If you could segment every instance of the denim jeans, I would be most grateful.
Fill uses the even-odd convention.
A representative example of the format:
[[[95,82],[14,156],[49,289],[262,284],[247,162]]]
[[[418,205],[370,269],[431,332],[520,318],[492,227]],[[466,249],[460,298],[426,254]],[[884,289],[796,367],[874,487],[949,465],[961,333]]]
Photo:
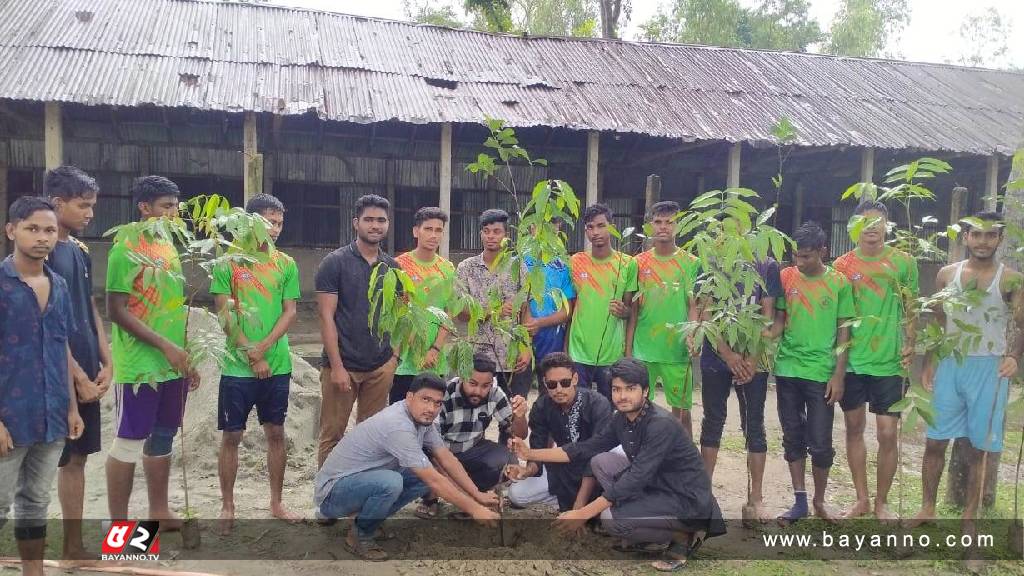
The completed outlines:
[[[611,376],[609,370],[609,366],[595,366],[578,363],[574,363],[576,371],[578,375],[578,382],[580,387],[595,389],[607,399],[611,402]]]
[[[350,475],[337,480],[320,506],[321,515],[328,518],[341,518],[358,511],[355,525],[359,540],[368,540],[372,538],[383,521],[414,500],[426,494],[429,489],[409,468],[398,471],[383,469],[374,469]]]
[[[0,528],[5,524],[12,501],[14,505],[15,529],[14,533],[17,540],[33,540],[45,538],[47,521],[47,511],[50,500],[50,492],[64,445],[64,439],[48,443],[40,443],[16,447],[5,456],[0,457]]]

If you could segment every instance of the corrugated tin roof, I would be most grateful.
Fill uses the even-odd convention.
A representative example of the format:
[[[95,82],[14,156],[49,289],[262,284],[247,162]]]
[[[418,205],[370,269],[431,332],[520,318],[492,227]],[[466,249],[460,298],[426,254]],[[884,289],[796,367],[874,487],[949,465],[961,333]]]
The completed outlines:
[[[127,106],[146,104],[214,110],[302,114],[312,110],[325,119],[365,123],[392,120],[416,123],[480,121],[485,114],[506,119],[513,126],[546,126],[639,133],[690,140],[765,141],[778,118],[788,116],[798,128],[800,145],[847,145],[1010,154],[1024,135],[1024,74],[940,65],[679,45],[498,35],[259,4],[179,0],[8,0],[0,4],[0,98]]]

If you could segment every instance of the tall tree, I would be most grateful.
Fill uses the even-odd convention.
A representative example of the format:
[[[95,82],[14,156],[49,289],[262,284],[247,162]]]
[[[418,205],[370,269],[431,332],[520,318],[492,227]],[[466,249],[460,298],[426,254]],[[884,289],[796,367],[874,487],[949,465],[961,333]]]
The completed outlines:
[[[996,68],[1010,68],[1008,39],[1013,37],[1013,29],[1012,22],[1005,18],[995,7],[989,7],[982,12],[968,15],[962,23],[959,29],[959,34],[964,51],[955,61],[960,64],[966,66],[984,66]]]
[[[598,0],[462,0],[461,5],[462,18],[457,13],[457,9],[452,0],[404,0],[406,16],[418,22],[460,28],[470,28],[490,32],[524,34],[543,36],[593,37],[597,31],[599,7]]]
[[[629,18],[631,7],[630,0],[599,0],[600,4],[600,9],[602,32],[602,38],[619,38],[620,25],[625,26]]]
[[[806,51],[810,45],[823,40],[823,34],[817,21],[810,16],[808,0],[763,0],[757,5],[749,8],[741,5],[738,0],[675,0],[670,12],[661,11],[652,19],[641,25],[641,39],[653,41],[664,41],[747,48],[799,51]]]
[[[832,23],[827,44],[824,51],[828,54],[862,57],[874,57],[882,55],[887,42],[898,35],[909,22],[910,14],[907,0],[841,0],[841,5]]]

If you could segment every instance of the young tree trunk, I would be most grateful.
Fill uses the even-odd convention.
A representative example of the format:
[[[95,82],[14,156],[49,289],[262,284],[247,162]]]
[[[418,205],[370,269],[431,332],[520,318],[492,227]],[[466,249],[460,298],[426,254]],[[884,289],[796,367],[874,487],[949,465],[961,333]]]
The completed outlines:
[[[966,502],[971,447],[968,438],[957,438],[953,444],[949,464],[946,501],[952,506],[963,507]],[[998,475],[1001,453],[989,453],[986,460],[985,485],[983,495],[982,505],[987,508],[994,504],[998,482]]]

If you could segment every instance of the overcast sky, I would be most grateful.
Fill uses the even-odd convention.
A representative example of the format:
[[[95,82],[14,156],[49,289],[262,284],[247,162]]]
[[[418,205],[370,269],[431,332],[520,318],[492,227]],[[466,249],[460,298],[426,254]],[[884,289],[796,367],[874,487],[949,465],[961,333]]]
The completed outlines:
[[[1024,0],[974,0],[967,2],[959,0],[908,0],[912,10],[910,23],[897,42],[888,47],[891,52],[909,60],[935,62],[956,61],[963,50],[959,37],[959,26],[968,15],[981,13],[989,6],[995,7],[1013,23],[1013,33],[1009,39],[1010,61],[1024,67]],[[269,0],[273,3],[310,8],[320,10],[401,20],[405,19],[403,0]],[[625,39],[635,39],[639,25],[657,12],[659,6],[669,0],[632,0],[632,15],[624,35]],[[826,30],[834,15],[840,0],[810,0],[812,14]],[[460,5],[461,0],[435,0]],[[756,4],[756,0],[739,0],[746,5]]]

